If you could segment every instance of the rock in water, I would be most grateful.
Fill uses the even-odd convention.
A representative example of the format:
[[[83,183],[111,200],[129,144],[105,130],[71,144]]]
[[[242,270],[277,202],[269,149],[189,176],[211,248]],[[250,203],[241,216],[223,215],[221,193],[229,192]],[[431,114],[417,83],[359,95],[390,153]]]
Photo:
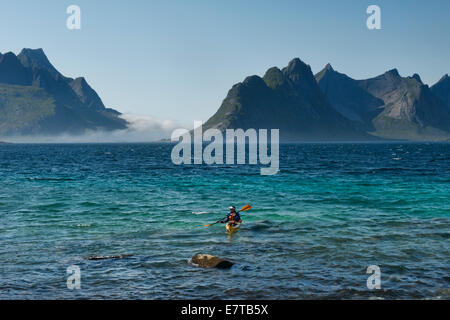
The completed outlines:
[[[219,258],[215,256],[207,254],[197,254],[192,257],[192,262],[200,267],[205,268],[214,268],[225,269],[230,268],[232,267],[234,263],[224,259]]]

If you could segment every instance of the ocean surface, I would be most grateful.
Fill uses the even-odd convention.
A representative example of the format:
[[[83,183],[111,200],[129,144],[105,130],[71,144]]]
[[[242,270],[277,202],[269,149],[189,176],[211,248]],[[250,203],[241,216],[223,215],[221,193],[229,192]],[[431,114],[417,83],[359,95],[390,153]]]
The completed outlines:
[[[367,299],[450,298],[450,144],[383,143],[371,144],[286,144],[280,146],[280,173],[274,176],[260,176],[260,165],[176,166],[170,160],[171,144],[68,144],[0,145],[0,299]],[[224,225],[203,226],[225,216],[229,205],[241,207],[250,203],[254,209],[242,215],[244,222],[239,232],[230,236],[225,233]],[[206,253],[230,259],[236,263],[230,270],[202,269],[188,262],[195,253]],[[381,268],[381,290],[367,289],[367,267],[375,264]],[[68,290],[66,269],[73,264],[81,269],[81,290]],[[88,256],[131,254],[129,258],[91,261]]]

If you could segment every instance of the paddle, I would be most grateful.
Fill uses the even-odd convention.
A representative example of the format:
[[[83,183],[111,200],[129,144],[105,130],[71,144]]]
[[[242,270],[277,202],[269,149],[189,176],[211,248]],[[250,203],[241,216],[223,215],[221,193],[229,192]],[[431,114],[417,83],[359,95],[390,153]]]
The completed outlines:
[[[243,207],[242,206],[241,210],[240,210],[236,213],[239,213],[243,211],[247,211],[253,208],[252,207],[251,205],[247,205]],[[204,225],[205,227],[209,227],[216,224],[221,222],[221,220],[220,220],[216,222],[211,224]]]

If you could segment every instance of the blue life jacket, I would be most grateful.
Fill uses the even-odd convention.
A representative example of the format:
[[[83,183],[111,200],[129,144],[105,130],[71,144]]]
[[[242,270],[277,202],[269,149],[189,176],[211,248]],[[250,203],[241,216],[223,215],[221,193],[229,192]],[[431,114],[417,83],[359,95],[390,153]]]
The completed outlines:
[[[235,221],[236,223],[240,221],[241,219],[240,215],[236,211],[236,215],[235,213],[234,219],[232,218],[231,213],[228,213],[226,218],[221,221],[224,223],[232,221]]]

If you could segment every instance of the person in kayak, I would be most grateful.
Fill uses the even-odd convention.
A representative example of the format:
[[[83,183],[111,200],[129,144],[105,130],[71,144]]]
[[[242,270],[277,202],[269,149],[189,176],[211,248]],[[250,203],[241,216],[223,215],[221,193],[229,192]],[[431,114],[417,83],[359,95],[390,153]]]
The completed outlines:
[[[234,206],[230,206],[232,207],[229,207],[230,212],[226,215],[228,216],[223,219],[224,220],[220,220],[220,223],[227,223],[233,226],[239,224],[237,223],[242,223],[242,220],[238,212],[236,212],[236,208]]]

